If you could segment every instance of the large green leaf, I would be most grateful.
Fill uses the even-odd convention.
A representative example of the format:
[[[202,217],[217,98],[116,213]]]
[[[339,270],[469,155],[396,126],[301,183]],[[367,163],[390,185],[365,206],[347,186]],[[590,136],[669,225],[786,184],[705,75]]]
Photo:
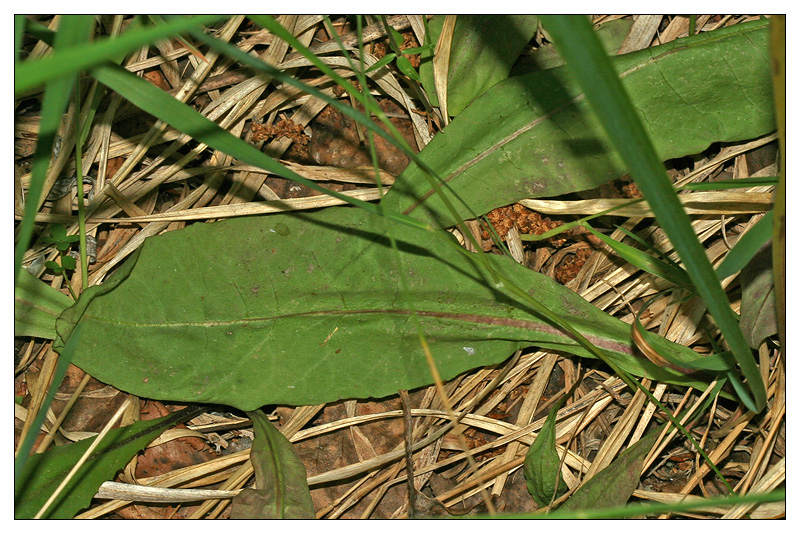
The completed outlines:
[[[627,173],[624,165],[607,142],[607,137],[567,68],[561,67],[503,80],[484,93],[428,144],[418,157],[445,179],[461,216],[467,218],[522,199],[557,195],[592,188]],[[729,142],[756,137],[775,129],[767,45],[767,22],[756,21],[612,58],[612,62],[648,131],[661,160],[702,152],[713,142]],[[418,166],[412,164],[398,179],[384,201],[390,209],[423,218],[429,217],[445,228],[455,223]]]
[[[401,291],[394,253],[386,236],[387,220],[353,208],[330,208],[314,214],[283,214],[196,225],[145,241],[137,257],[129,260],[104,285],[91,288],[57,320],[58,336],[64,340],[78,321],[84,327],[73,362],[99,379],[142,397],[227,404],[249,411],[265,404],[305,405],[347,398],[380,397],[431,383],[430,371],[420,347],[412,310],[416,310],[441,375],[446,379],[469,369],[499,362],[521,347],[535,345],[587,356],[588,352],[561,330],[535,316],[507,289],[486,279],[470,256],[454,247],[451,233],[424,231],[401,225],[393,228],[409,293]],[[633,353],[629,326],[605,314],[568,289],[502,256],[487,256],[490,267],[560,315],[625,370],[637,375],[702,387],[702,382],[654,365]],[[676,361],[696,359],[692,350],[669,343]]]
[[[256,482],[256,489],[245,488],[233,500],[231,518],[236,519],[314,519],[315,512],[307,482],[306,469],[292,444],[278,431],[261,411],[255,411],[248,414],[253,423],[255,435],[251,452],[251,461],[254,467]]]
[[[188,412],[177,412],[168,416],[112,430],[108,433],[96,452],[92,454],[62,491],[43,517],[53,519],[69,519],[88,505],[102,483],[113,478],[117,472],[125,466],[134,455],[168,427],[177,424]],[[31,455],[15,482],[15,519],[33,518],[92,443],[93,438],[53,448],[44,453]]]

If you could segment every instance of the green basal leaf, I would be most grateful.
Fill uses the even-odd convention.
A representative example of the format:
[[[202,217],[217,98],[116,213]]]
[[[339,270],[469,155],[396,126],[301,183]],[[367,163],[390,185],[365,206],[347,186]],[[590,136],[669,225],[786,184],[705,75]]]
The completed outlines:
[[[634,491],[638,486],[644,459],[654,444],[662,429],[658,429],[643,437],[633,445],[620,454],[618,458],[584,484],[559,508],[559,512],[596,510],[621,506],[627,503]]]
[[[562,478],[560,468],[561,462],[556,450],[555,436],[557,411],[563,403],[559,402],[550,411],[546,420],[537,437],[527,452],[523,468],[525,478],[528,491],[540,508],[549,505],[553,499],[557,498],[568,490]]]
[[[775,288],[772,265],[771,248],[770,244],[765,244],[753,257],[742,270],[740,274],[740,281],[742,288],[742,296],[740,325],[750,347],[757,350],[764,339],[778,333],[778,318],[776,310]],[[771,224],[766,231],[771,232]]]
[[[251,451],[251,459],[254,469],[256,482],[255,489],[245,488],[232,500],[231,519],[315,519],[315,512],[307,482],[307,475],[305,467],[293,446],[272,424],[261,410],[247,413],[253,423],[255,437]]]
[[[572,336],[536,315],[508,286],[512,284],[538,299],[629,373],[668,382],[703,387],[704,382],[654,365],[634,352],[629,326],[597,309],[575,293],[503,256],[485,256],[489,267],[508,283],[495,285],[474,262],[473,256],[456,248],[451,233],[426,231],[398,225],[393,231],[409,290],[402,299],[396,260],[381,217],[351,208],[330,208],[317,213],[284,214],[200,224],[147,240],[136,257],[129,259],[105,284],[84,291],[77,304],[63,313],[56,327],[63,340],[77,323],[85,326],[74,363],[100,380],[141,397],[226,404],[249,411],[266,404],[306,405],[346,398],[380,397],[432,383],[412,315],[416,312],[443,380],[467,370],[503,361],[517,349],[533,345],[593,357]],[[697,358],[695,351],[670,343],[670,355],[680,362]]]

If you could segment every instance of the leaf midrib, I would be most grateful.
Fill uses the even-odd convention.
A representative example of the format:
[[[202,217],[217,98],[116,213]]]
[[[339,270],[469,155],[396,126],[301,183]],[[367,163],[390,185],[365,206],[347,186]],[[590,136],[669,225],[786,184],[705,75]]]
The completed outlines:
[[[487,315],[418,310],[398,309],[356,309],[352,310],[320,310],[267,317],[258,317],[220,321],[192,321],[161,323],[151,323],[129,322],[93,316],[86,314],[85,319],[104,323],[136,328],[175,328],[198,327],[202,328],[247,325],[260,322],[268,322],[285,319],[308,317],[343,316],[350,315],[394,315],[410,317],[415,314],[421,317],[440,319],[447,319],[468,323],[502,327],[523,329],[556,336],[569,336],[562,330],[545,323],[530,320],[491,316]],[[627,345],[597,336],[585,333],[585,337],[598,347],[629,355],[633,355],[633,348]]]

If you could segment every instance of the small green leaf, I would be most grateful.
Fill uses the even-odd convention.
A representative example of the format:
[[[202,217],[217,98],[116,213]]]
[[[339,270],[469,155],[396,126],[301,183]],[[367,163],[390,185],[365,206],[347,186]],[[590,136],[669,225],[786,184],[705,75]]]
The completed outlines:
[[[76,261],[73,257],[66,255],[61,257],[62,266],[64,270],[75,270],[76,266],[77,266]]]
[[[422,45],[424,46],[406,48],[401,50],[402,54],[407,56],[410,55],[420,54],[421,53],[431,51],[434,49],[433,45]]]
[[[546,420],[537,437],[529,449],[524,462],[523,469],[528,491],[540,508],[549,505],[553,499],[563,495],[567,489],[560,472],[560,459],[557,453],[555,443],[556,416],[562,402],[558,402],[550,411]]]
[[[62,266],[58,263],[54,261],[48,261],[44,264],[46,268],[50,269],[56,273],[57,274],[61,274],[64,270]]]
[[[654,444],[661,430],[658,429],[643,437],[633,445],[620,454],[617,459],[585,483],[559,508],[559,512],[573,511],[581,511],[621,506],[627,503],[634,491],[638,486],[644,459]]]
[[[80,236],[76,235],[67,235],[66,228],[63,224],[55,223],[50,227],[50,235],[42,237],[41,241],[54,244],[59,251],[64,252],[70,247],[71,243],[79,241]]]
[[[394,28],[389,26],[390,35],[393,40],[396,47],[399,48],[402,46],[404,40],[402,35],[399,31]]]
[[[14,336],[30,336],[48,339],[56,339],[55,325],[57,317],[66,309],[72,305],[73,301],[67,296],[38,279],[25,269],[22,269],[15,289],[14,310]]]
[[[233,499],[231,515],[231,519],[314,519],[315,512],[307,482],[306,469],[292,445],[269,421],[261,410],[247,413],[253,423],[255,436],[251,452],[251,461],[255,470],[256,485],[255,489],[244,489]]]
[[[398,68],[403,74],[412,79],[416,81],[420,81],[419,75],[412,65],[410,61],[407,57],[403,56],[398,56],[396,59],[396,64]]]
[[[757,349],[766,338],[778,333],[777,314],[771,251],[770,244],[765,244],[741,271],[740,278],[742,294],[740,326],[751,348]],[[767,229],[768,233],[772,230],[771,225]]]

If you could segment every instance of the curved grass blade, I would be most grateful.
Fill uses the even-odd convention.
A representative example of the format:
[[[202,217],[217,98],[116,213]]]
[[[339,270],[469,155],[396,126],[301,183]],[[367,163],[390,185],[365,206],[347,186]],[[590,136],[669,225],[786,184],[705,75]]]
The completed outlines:
[[[165,24],[152,27],[134,29],[114,38],[101,39],[91,43],[86,43],[56,52],[50,56],[32,61],[24,62],[16,68],[14,89],[15,93],[20,93],[34,88],[48,81],[72,74],[76,74],[80,71],[125,54],[142,46],[204,25],[209,25],[225,18],[219,15],[203,15],[195,17],[174,19]],[[68,21],[71,16],[66,16],[64,21]]]
[[[686,272],[679,267],[670,263],[654,257],[647,253],[634,247],[613,239],[597,231],[589,224],[585,222],[581,225],[613,249],[621,258],[638,268],[655,276],[662,278],[671,282],[677,286],[687,288],[691,287],[691,281]]]
[[[582,88],[613,144],[627,165],[639,188],[648,200],[658,222],[671,240],[694,284],[728,343],[748,383],[746,390],[734,369],[729,372],[729,377],[746,408],[755,411],[763,410],[766,402],[766,390],[751,350],[746,341],[733,311],[702,246],[694,234],[690,222],[679,201],[647,134],[609,61],[592,30],[590,23],[583,16],[544,16],[543,21]]]

